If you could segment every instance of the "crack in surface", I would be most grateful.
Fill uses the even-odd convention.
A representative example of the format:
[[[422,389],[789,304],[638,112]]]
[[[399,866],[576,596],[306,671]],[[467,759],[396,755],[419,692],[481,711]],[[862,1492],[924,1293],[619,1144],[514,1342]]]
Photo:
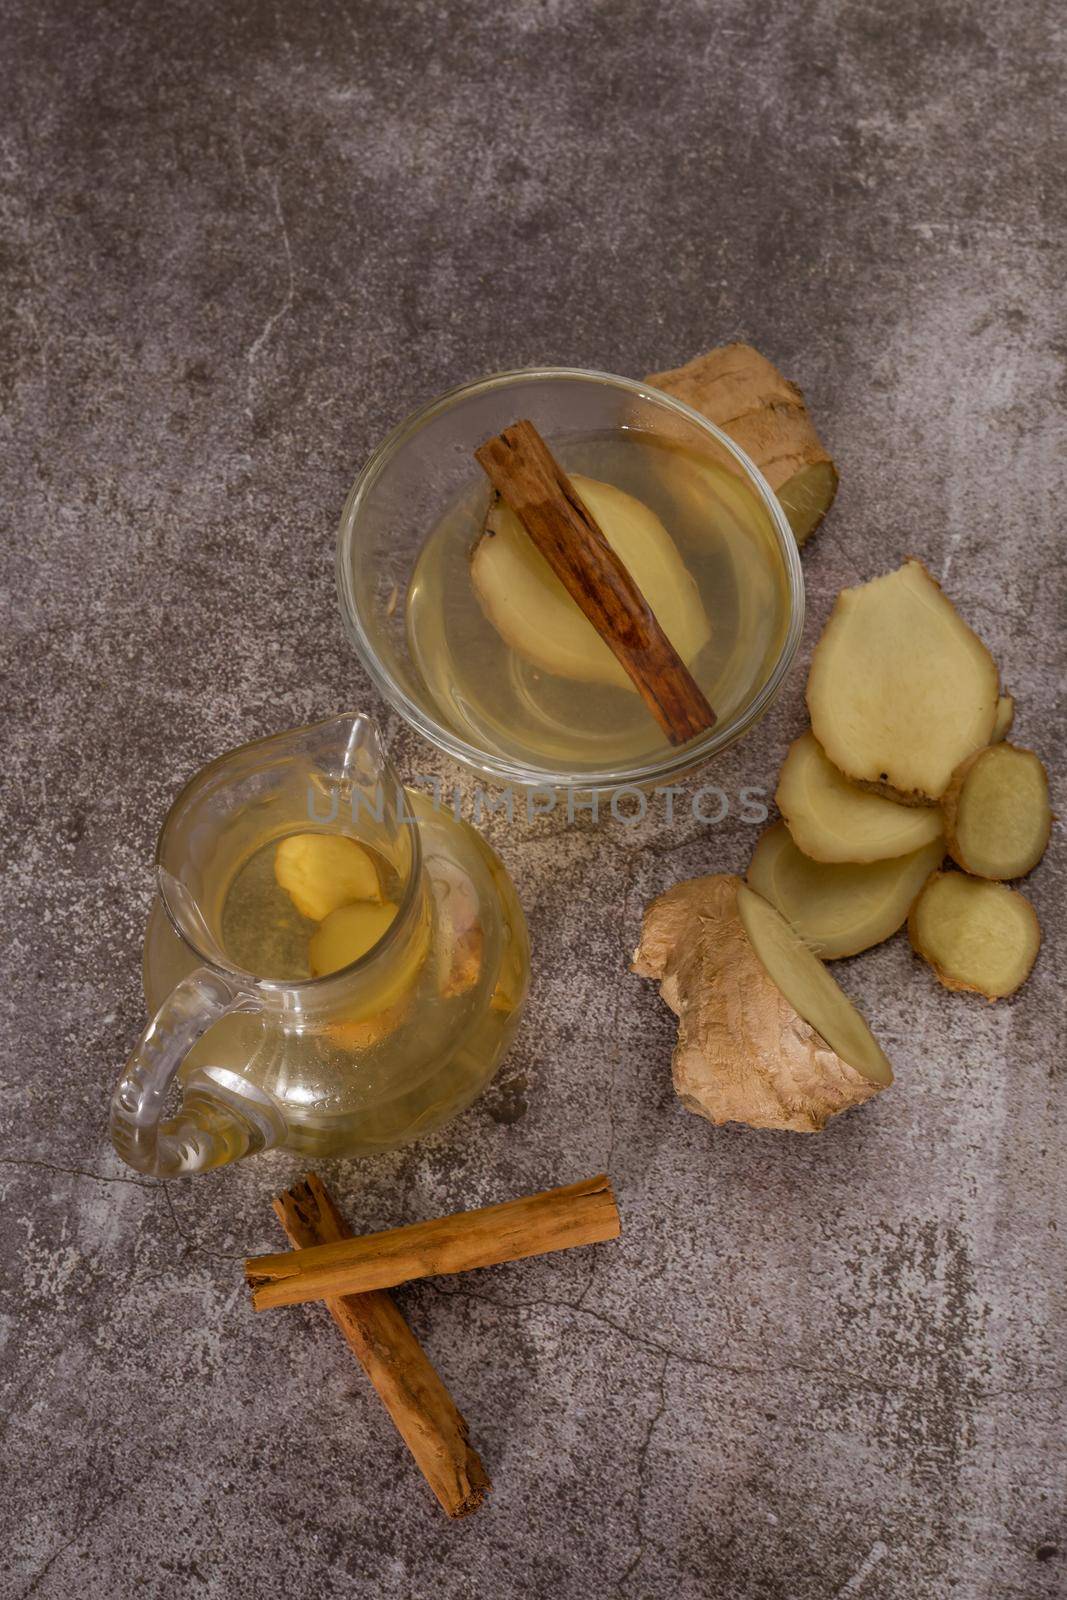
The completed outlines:
[[[643,1497],[645,1490],[645,1471],[648,1453],[655,1430],[667,1410],[667,1374],[672,1356],[665,1355],[657,1378],[658,1406],[650,1421],[636,1457],[636,1495],[635,1516],[636,1552],[616,1583],[616,1594],[621,1595],[625,1586],[642,1561],[650,1541],[644,1530],[643,1507]]]
[[[35,1168],[59,1174],[84,1177],[93,1181],[106,1184],[126,1184],[144,1189],[157,1189],[163,1187],[159,1180],[137,1178],[120,1175],[105,1175],[77,1167],[51,1163],[37,1159],[0,1156],[0,1165],[30,1168]]]
[[[95,1524],[99,1522],[115,1501],[121,1499],[125,1492],[125,1487],[116,1494],[108,1494],[94,1513],[74,1531],[72,1535],[57,1548],[31,1580],[28,1587],[23,1590],[19,1600],[26,1600],[38,1590],[40,1585],[57,1560],[86,1534]]]
[[[501,1310],[519,1313],[547,1309],[566,1312],[585,1317],[614,1332],[631,1344],[663,1356],[668,1360],[718,1374],[741,1377],[764,1378],[782,1369],[774,1365],[737,1364],[718,1361],[677,1349],[640,1333],[580,1303],[541,1297],[520,1301],[508,1301],[466,1288],[446,1289],[429,1278],[419,1283],[441,1297],[479,1301]],[[935,1393],[937,1385],[897,1383],[845,1369],[830,1370],[801,1364],[791,1358],[790,1371],[839,1387],[863,1389],[879,1395],[921,1395]],[[964,1393],[973,1400],[983,1402],[1009,1396],[1024,1398],[1055,1397],[1067,1391],[1067,1380],[1053,1385],[1022,1387],[1010,1385],[997,1389],[986,1389],[973,1385],[967,1386]]]
[[[248,349],[246,362],[250,369],[255,365],[260,353],[273,333],[276,326],[291,310],[294,298],[294,269],[291,245],[281,206],[277,178],[273,178],[271,185],[274,207],[285,255],[287,270],[287,288],[281,304],[276,311],[268,316],[259,334]]]
[[[157,1186],[162,1190],[175,1230],[185,1245],[187,1252],[191,1251],[215,1259],[244,1261],[245,1257],[244,1252],[226,1252],[213,1249],[202,1244],[194,1237],[186,1233],[179,1220],[168,1184],[162,1183]]]

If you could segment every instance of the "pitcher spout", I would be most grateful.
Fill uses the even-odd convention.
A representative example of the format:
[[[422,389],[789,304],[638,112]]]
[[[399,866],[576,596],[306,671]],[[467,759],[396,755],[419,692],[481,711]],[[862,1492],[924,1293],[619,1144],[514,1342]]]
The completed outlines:
[[[410,864],[396,858],[408,854],[402,847],[405,834],[413,821],[406,808],[403,787],[383,744],[377,722],[363,713],[349,713],[300,731],[303,756],[306,762],[306,819],[311,826],[319,828],[354,828],[384,853],[398,870]]]

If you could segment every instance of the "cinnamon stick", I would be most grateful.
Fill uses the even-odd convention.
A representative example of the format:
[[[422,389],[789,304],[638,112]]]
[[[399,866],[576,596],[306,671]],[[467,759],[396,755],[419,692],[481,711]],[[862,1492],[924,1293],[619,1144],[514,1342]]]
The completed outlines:
[[[298,1250],[246,1259],[245,1270],[256,1310],[386,1288],[414,1278],[461,1272],[618,1237],[621,1225],[610,1182],[604,1175],[574,1185],[480,1209],[374,1234],[322,1243]]]
[[[445,1512],[454,1519],[468,1515],[479,1507],[492,1486],[479,1457],[469,1442],[467,1425],[430,1360],[388,1293],[381,1290],[327,1299],[327,1307],[381,1399],[426,1480]],[[297,1249],[347,1239],[351,1232],[318,1175],[309,1172],[303,1181],[276,1197],[272,1205],[291,1243]]]
[[[617,658],[672,744],[681,745],[715,724],[715,713],[686,665],[659,624],[645,598],[532,422],[522,419],[475,450],[475,456],[492,483],[561,582]]]

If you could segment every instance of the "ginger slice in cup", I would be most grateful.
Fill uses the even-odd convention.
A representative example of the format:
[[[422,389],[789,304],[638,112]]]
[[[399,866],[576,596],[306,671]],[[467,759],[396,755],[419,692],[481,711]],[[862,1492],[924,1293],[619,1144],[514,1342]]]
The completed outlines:
[[[813,861],[866,863],[901,856],[933,842],[942,833],[943,819],[937,809],[906,806],[853,784],[831,763],[810,730],[792,743],[780,772],[775,800],[797,847]]]
[[[867,863],[824,863],[811,860],[798,849],[784,823],[776,823],[764,832],[757,844],[746,875],[749,885],[780,911],[814,953],[826,961],[854,955],[891,937],[904,924],[910,908],[926,880],[944,858],[945,848],[942,837],[904,856]]]
[[[1013,697],[1009,695],[1001,695],[998,700],[993,730],[990,736],[990,743],[996,743],[1004,740],[1011,730],[1014,719],[1015,706]]]
[[[1035,753],[1004,742],[991,745],[967,759],[958,769],[942,801],[948,852],[959,866],[975,876],[999,881],[1025,876],[1041,859],[1049,840],[1052,819],[1047,772]]]
[[[733,1120],[757,1127],[804,1132],[818,1132],[832,1116],[868,1099],[892,1082],[892,1068],[861,1016],[825,967],[775,909],[733,875],[714,875],[677,884],[646,907],[641,941],[634,958],[633,972],[660,980],[662,998],[678,1017],[678,1036],[673,1058],[674,1087],[686,1108],[718,1125]]]
[[[910,912],[908,927],[912,947],[930,964],[940,982],[949,989],[975,992],[992,1001],[1012,995],[1030,974],[1040,946],[1041,932],[1035,910],[1022,894],[1006,885],[956,872],[940,872],[932,876]]]
[[[922,564],[911,559],[896,571],[840,593],[813,655],[806,692],[812,731],[830,761],[849,779],[914,804],[940,800],[961,760],[988,743],[993,730],[999,694],[997,667],[985,646],[961,618]]]
[[[542,670],[563,678],[612,685],[636,692],[631,678],[538,551],[509,507],[495,495],[471,560],[471,577],[477,598],[488,620],[511,648]],[[569,478],[584,504],[636,584],[671,643],[688,666],[708,642],[710,626],[695,583],[665,525],[643,502],[612,485],[573,473]]]
[[[353,901],[381,902],[381,892],[377,870],[371,855],[352,838],[338,834],[308,832],[288,836],[280,841],[275,851],[274,868],[276,881],[290,896],[297,910],[312,921],[320,922],[341,906]]]

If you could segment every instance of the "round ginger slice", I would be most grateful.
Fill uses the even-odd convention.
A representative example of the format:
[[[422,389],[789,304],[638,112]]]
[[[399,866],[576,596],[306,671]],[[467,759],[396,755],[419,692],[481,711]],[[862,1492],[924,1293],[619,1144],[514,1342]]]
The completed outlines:
[[[931,966],[940,982],[948,989],[977,992],[991,1002],[1014,993],[1030,974],[1041,943],[1040,925],[1033,907],[1018,891],[998,883],[957,872],[939,872],[933,875],[914,905],[908,923],[911,945]]]
[[[347,968],[367,954],[384,936],[396,917],[398,907],[391,903],[375,904],[364,902],[341,905],[326,916],[309,941],[309,967],[313,978],[319,978]]]
[[[969,758],[958,769],[942,802],[948,851],[959,867],[976,876],[997,881],[1023,877],[1040,861],[1049,841],[1052,820],[1047,772],[1035,753],[1004,742],[993,744]]]
[[[525,532],[516,516],[502,501],[495,497],[471,560],[471,581],[484,613],[506,643],[527,660],[550,674],[579,681],[612,685],[636,692],[631,679]],[[586,507],[634,581],[683,661],[690,665],[709,640],[709,623],[697,587],[676,545],[658,516],[643,502],[612,485],[574,473],[570,479]]]
[[[862,864],[815,862],[798,850],[783,822],[767,828],[757,843],[746,877],[750,886],[780,911],[814,953],[826,961],[860,953],[892,936],[904,924],[910,908],[929,875],[941,864],[945,849],[942,837],[904,856]]]
[[[942,833],[943,819],[936,808],[909,807],[851,783],[833,766],[810,730],[792,743],[781,769],[775,799],[797,847],[812,861],[865,863],[901,856],[933,842]]]
[[[431,918],[424,914],[396,958],[368,993],[356,986],[351,999],[346,1001],[325,1030],[332,1043],[351,1051],[371,1048],[394,1031],[406,1017],[431,942]],[[309,968],[314,979],[345,970],[368,954],[386,935],[397,917],[398,907],[390,902],[375,904],[362,902],[343,905],[326,917],[309,940]]]
[[[864,1102],[892,1082],[891,1066],[861,1017],[827,970],[777,912],[735,876],[714,875],[678,884],[648,905],[632,970],[660,981],[662,999],[678,1015],[678,1036],[673,1058],[673,1083],[684,1107],[718,1125],[733,1120],[757,1127],[803,1132],[818,1132],[832,1116]]]
[[[995,722],[999,691],[997,667],[985,646],[961,618],[922,564],[911,559],[896,571],[840,593],[813,655],[806,692],[812,731],[829,759],[848,778],[915,805],[941,799],[959,762],[989,742]]]

